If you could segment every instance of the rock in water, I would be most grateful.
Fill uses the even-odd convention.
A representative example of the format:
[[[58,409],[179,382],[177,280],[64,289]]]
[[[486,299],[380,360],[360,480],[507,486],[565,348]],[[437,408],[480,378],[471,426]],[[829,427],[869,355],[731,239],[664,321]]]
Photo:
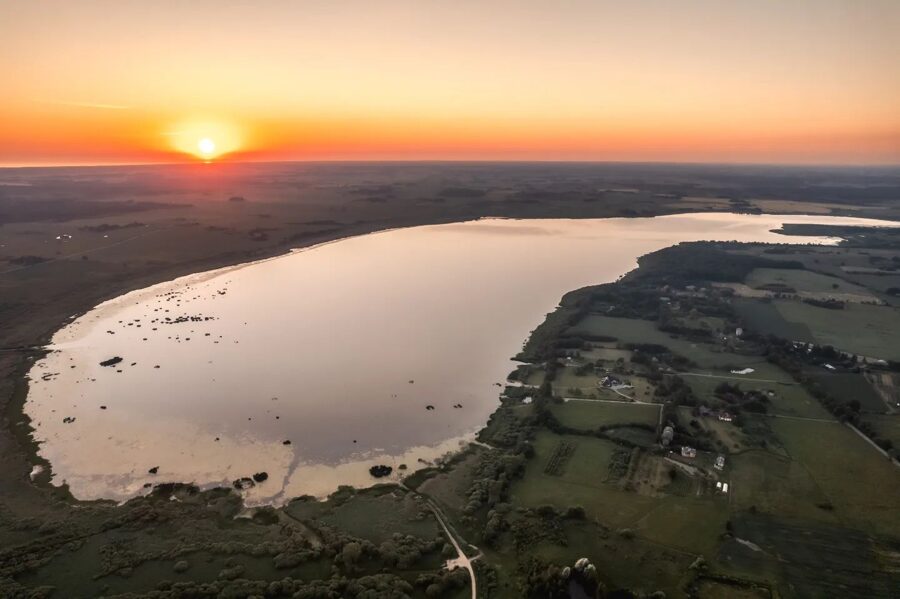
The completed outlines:
[[[255,486],[255,483],[252,478],[247,477],[243,477],[234,481],[233,482],[233,486],[239,490],[243,490],[251,488]]]
[[[370,474],[374,477],[379,478],[384,477],[390,475],[392,471],[392,467],[385,465],[377,465],[370,468]]]

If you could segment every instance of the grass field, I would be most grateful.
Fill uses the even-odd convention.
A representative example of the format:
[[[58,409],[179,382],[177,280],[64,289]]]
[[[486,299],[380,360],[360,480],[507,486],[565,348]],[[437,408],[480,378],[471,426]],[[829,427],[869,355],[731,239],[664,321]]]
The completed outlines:
[[[371,541],[377,544],[390,539],[394,532],[424,538],[432,538],[441,533],[433,517],[420,518],[420,514],[427,510],[410,495],[398,494],[394,492],[377,495],[370,492],[357,494],[353,499],[337,506],[326,515],[320,517],[321,521],[346,531],[351,534]]]
[[[890,440],[893,444],[895,448],[900,448],[900,414],[894,414],[890,415],[867,415],[863,417],[863,420],[871,425],[876,431],[879,437]]]
[[[836,311],[796,302],[785,302],[775,301],[779,311],[789,322],[802,322],[812,330],[815,341],[820,344],[833,346],[862,355],[888,359],[900,359],[900,340],[894,332],[900,330],[900,311],[892,307],[851,304],[847,304],[844,310]]]
[[[746,284],[756,289],[768,285],[782,285],[790,287],[799,292],[821,293],[825,296],[849,294],[863,298],[878,299],[864,287],[840,279],[836,277],[800,269],[782,269],[756,268],[745,279]]]
[[[900,471],[866,442],[847,427],[840,424],[788,419],[773,419],[772,427],[793,459],[798,461],[810,475],[818,488],[834,507],[834,513],[841,521],[874,533],[900,535],[900,511],[897,507],[897,499],[900,495]]]
[[[715,417],[694,417],[691,407],[678,407],[678,414],[681,425],[693,431],[695,429],[689,424],[692,420],[697,422],[700,430],[708,431],[718,443],[717,447],[719,451],[730,453],[742,451],[752,446],[753,442],[740,428],[731,423],[720,421]]]
[[[871,357],[900,360],[900,339],[893,333],[900,329],[900,311],[893,307],[856,304],[847,304],[843,310],[833,310],[814,306],[797,301],[777,300],[766,302],[749,299],[738,299],[733,303],[751,329],[762,333],[773,334],[794,340],[834,346],[845,351]]]
[[[552,384],[555,393],[559,395],[566,396],[572,395],[569,389],[578,389],[586,396],[594,396],[598,389],[599,378],[593,372],[583,375],[576,374],[576,370],[577,366],[567,365],[566,367],[558,370],[555,379]]]
[[[734,300],[733,305],[745,324],[750,330],[764,334],[774,334],[791,340],[809,343],[816,342],[808,326],[800,322],[789,322],[777,308],[774,301],[762,301],[746,298],[739,298]]]
[[[573,400],[560,404],[553,404],[550,410],[563,425],[580,430],[594,430],[601,426],[616,424],[627,424],[638,423],[656,426],[658,421],[660,406],[625,402],[618,403],[584,400]]]
[[[631,360],[632,352],[628,350],[615,348],[616,347],[596,346],[588,350],[580,352],[583,357],[590,360],[601,360],[614,362],[620,358],[626,361]]]
[[[812,376],[831,395],[843,401],[859,400],[863,412],[885,413],[886,405],[864,375],[851,373],[833,373],[818,369]]]
[[[895,550],[876,541],[864,532],[850,529],[845,526],[769,514],[745,512],[731,516],[735,539],[723,542],[718,563],[728,571],[743,577],[752,572],[752,578],[760,577],[774,583],[777,593],[765,597],[829,597],[879,599],[892,599],[896,597],[896,573],[899,560]],[[760,550],[754,550],[736,539],[741,539],[754,544]],[[720,595],[724,597],[740,596],[729,593]]]
[[[655,431],[650,431],[645,429],[625,426],[620,428],[610,429],[604,432],[609,437],[622,440],[640,447],[651,447],[656,443],[658,437]]]
[[[580,331],[595,335],[606,335],[614,337],[621,343],[652,343],[666,346],[672,351],[689,359],[705,367],[711,367],[742,364],[742,357],[734,354],[716,351],[711,345],[694,343],[680,338],[676,339],[664,332],[658,330],[654,322],[636,319],[609,317],[596,314],[590,314],[568,331],[576,335]]]
[[[524,477],[512,485],[510,492],[511,503],[528,507],[551,505],[562,509],[578,505],[584,507],[587,513],[604,525],[616,528],[631,526],[654,506],[654,499],[621,490],[617,485],[604,483],[610,458],[617,446],[610,441],[590,437],[558,435],[545,431],[540,431],[534,440],[535,456],[528,463]],[[560,441],[576,444],[576,450],[559,476],[548,475],[544,471],[546,465]]]
[[[730,476],[732,510],[738,512],[753,508],[764,513],[836,523],[839,521],[835,512],[822,509],[816,504],[826,504],[829,499],[822,491],[805,467],[799,462],[786,457],[780,457],[761,449],[757,449],[732,456]]]
[[[529,462],[523,479],[514,483],[511,489],[511,500],[514,504],[532,507],[551,505],[563,509],[576,505],[584,507],[588,515],[602,524],[615,529],[632,528],[641,536],[658,543],[694,553],[712,551],[724,528],[724,523],[727,518],[727,504],[722,497],[697,498],[693,496],[683,497],[676,496],[652,497],[623,490],[617,485],[602,482],[610,456],[616,445],[610,442],[586,437],[557,435],[541,430],[535,440],[535,457]],[[556,476],[546,474],[543,469],[560,441],[576,444],[577,448],[561,474]]]
[[[700,498],[668,496],[658,500],[658,506],[646,514],[636,523],[635,527],[643,537],[667,546],[710,556],[714,553],[720,537],[725,530],[725,524],[728,519],[728,504],[724,496]]]
[[[534,549],[535,554],[554,563],[570,565],[582,557],[588,557],[597,568],[599,578],[605,582],[607,589],[626,588],[648,594],[660,588],[677,589],[694,557],[688,553],[669,549],[639,538],[627,539],[599,530],[597,526],[580,522],[567,522],[563,529],[567,540],[566,544],[539,543]],[[645,564],[653,564],[653,569],[647,568]],[[680,597],[681,593],[669,596]]]
[[[755,390],[766,393],[770,402],[770,412],[775,414],[799,417],[833,419],[826,409],[801,386],[793,381],[790,375],[774,364],[763,362],[750,365],[755,371],[747,375],[735,375],[727,371],[709,371],[713,376],[703,376],[681,375],[691,387],[695,395],[702,400],[714,400],[714,389],[722,382],[739,385],[742,390],[747,391]],[[770,390],[774,395],[767,395]]]

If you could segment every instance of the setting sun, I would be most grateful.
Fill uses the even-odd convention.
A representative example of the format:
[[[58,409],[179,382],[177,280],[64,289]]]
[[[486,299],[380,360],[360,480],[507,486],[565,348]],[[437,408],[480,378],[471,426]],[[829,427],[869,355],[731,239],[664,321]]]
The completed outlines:
[[[201,155],[206,158],[210,158],[214,156],[216,149],[216,145],[211,139],[207,138],[202,138],[198,143],[198,148]]]
[[[205,161],[221,158],[239,151],[246,149],[247,139],[243,129],[225,120],[202,118],[196,119],[190,117],[174,123],[163,132],[163,143],[177,152],[199,158]]]

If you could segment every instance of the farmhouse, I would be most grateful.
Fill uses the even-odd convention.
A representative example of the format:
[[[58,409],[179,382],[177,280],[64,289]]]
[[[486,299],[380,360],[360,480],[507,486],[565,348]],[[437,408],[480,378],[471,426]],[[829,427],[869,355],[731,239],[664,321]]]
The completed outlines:
[[[718,413],[718,418],[720,421],[727,422],[732,422],[733,420],[733,415],[726,411],[722,411]]]
[[[724,455],[720,455],[716,458],[714,467],[718,470],[722,470],[724,468],[725,462],[725,457]]]
[[[627,381],[621,380],[611,375],[608,375],[599,381],[598,385],[605,388],[617,389],[624,388],[631,388],[631,385]]]
[[[696,449],[688,446],[681,446],[681,453],[682,457],[691,458],[695,458],[697,453]]]

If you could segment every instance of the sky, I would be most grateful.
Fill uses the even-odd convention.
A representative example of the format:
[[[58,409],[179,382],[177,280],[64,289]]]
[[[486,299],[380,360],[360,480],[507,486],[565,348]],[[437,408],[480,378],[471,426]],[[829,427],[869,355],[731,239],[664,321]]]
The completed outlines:
[[[855,164],[900,164],[900,1],[892,0],[708,0],[556,1],[508,0],[398,1],[167,0],[0,0],[0,142],[0,165],[184,162],[198,160],[565,160]]]

